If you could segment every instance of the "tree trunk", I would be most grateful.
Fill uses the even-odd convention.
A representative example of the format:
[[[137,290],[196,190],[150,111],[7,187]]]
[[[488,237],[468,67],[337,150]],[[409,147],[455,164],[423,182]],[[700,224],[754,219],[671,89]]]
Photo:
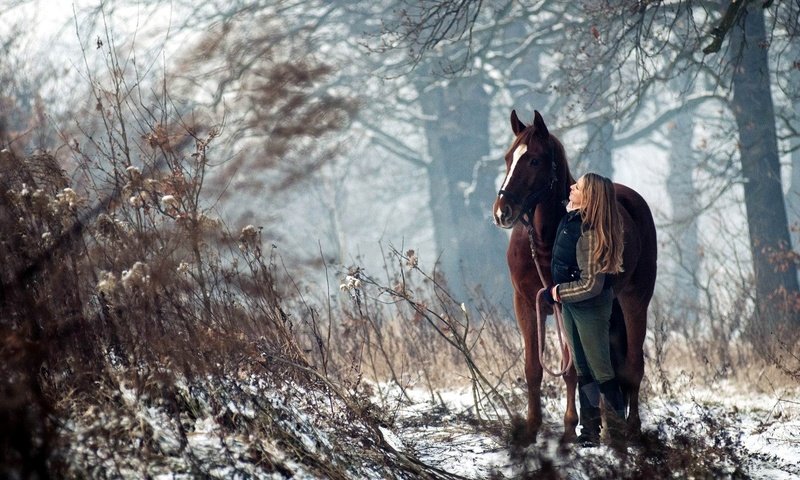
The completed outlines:
[[[789,189],[786,196],[787,210],[790,228],[792,232],[793,248],[796,252],[800,252],[800,144],[797,149],[791,152],[791,180]],[[795,112],[800,112],[800,100],[793,103]]]
[[[795,138],[790,146],[797,148],[791,152],[791,177],[790,186],[786,196],[787,211],[793,244],[793,248],[795,252],[800,252],[800,138]],[[790,80],[789,84],[794,86],[793,112],[797,115],[800,111],[800,69],[793,69],[789,75]],[[796,43],[790,51],[794,53],[789,58],[800,59],[800,46]],[[800,127],[797,123],[795,127]]]
[[[785,298],[797,299],[798,284],[796,267],[793,262],[782,261],[781,252],[786,252],[790,244],[787,216],[782,191],[773,102],[770,83],[763,9],[758,2],[749,2],[742,17],[731,31],[731,54],[735,67],[733,73],[733,97],[732,106],[738,129],[742,172],[744,179],[744,193],[755,278],[755,290],[757,303],[755,325],[762,333],[771,333],[779,324],[798,324],[797,313],[786,310]]]
[[[697,209],[695,188],[693,182],[693,168],[695,161],[691,143],[693,137],[694,123],[691,116],[693,112],[681,112],[670,126],[668,132],[668,138],[670,142],[669,171],[666,188],[671,201],[673,229],[670,233],[674,250],[673,258],[673,286],[671,290],[680,301],[675,303],[685,309],[679,313],[680,317],[687,319],[687,324],[692,324],[697,314],[699,301],[695,278],[697,266],[700,262],[698,254],[698,234],[696,218]]]
[[[586,172],[578,172],[578,175],[588,172],[593,172],[613,179],[614,175],[613,158],[613,153],[612,149],[614,133],[615,129],[611,119],[602,119],[588,126],[589,134],[589,140],[586,146],[584,155]]]
[[[800,255],[800,144],[797,143],[793,146],[798,147],[791,152],[791,172],[790,185],[786,197],[787,212],[793,251]],[[800,99],[793,101],[794,112],[800,112]],[[800,73],[793,73],[795,80],[795,85],[800,85]],[[798,280],[800,280],[800,273],[798,273]]]
[[[541,112],[547,120],[551,115],[543,109],[552,106],[550,95],[543,93],[535,87],[541,83],[540,57],[542,52],[541,48],[531,48],[529,52],[524,55],[524,61],[514,62],[509,77],[511,81],[506,82],[505,88],[507,88],[512,100],[512,108],[515,109],[524,123],[532,123],[535,109]],[[512,44],[530,36],[532,27],[527,18],[520,18],[512,21],[502,32],[505,42]],[[503,112],[503,118],[507,118],[510,112]]]
[[[496,180],[501,159],[489,158],[488,128],[490,95],[485,91],[480,75],[450,80],[447,85],[433,87],[428,84],[420,87],[422,107],[426,117],[425,130],[430,158],[429,179],[430,200],[440,273],[444,276],[451,293],[459,301],[467,301],[474,286],[481,285],[483,291],[494,301],[510,301],[510,285],[505,257],[508,238],[491,220],[491,209],[497,190]]]
[[[577,176],[587,172],[597,173],[606,177],[613,179],[614,175],[613,158],[613,146],[615,130],[613,120],[609,114],[597,117],[594,121],[587,125],[588,141],[583,153],[584,160],[583,165],[585,172],[577,172]],[[596,95],[588,106],[594,111],[613,111],[609,106],[609,100],[602,94],[611,88],[609,78],[605,75],[600,78],[597,90],[600,94]]]

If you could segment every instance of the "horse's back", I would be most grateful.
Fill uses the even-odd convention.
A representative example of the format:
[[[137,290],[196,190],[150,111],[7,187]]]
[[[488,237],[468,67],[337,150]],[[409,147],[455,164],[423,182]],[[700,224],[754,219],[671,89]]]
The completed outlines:
[[[650,209],[647,203],[639,193],[623,184],[615,183],[615,191],[618,201],[628,212],[634,220],[637,226],[642,230],[642,234],[646,234],[649,241],[655,242],[656,234],[654,220]]]

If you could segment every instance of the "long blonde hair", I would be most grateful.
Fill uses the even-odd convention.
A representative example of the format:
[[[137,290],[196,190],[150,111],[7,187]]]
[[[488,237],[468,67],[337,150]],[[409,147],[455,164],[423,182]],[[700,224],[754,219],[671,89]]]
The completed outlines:
[[[592,260],[600,265],[600,272],[615,274],[623,271],[623,252],[624,244],[622,220],[618,208],[614,186],[610,179],[594,173],[588,173],[583,176],[583,204],[580,211],[583,222],[595,231],[598,240],[595,249],[591,252]]]

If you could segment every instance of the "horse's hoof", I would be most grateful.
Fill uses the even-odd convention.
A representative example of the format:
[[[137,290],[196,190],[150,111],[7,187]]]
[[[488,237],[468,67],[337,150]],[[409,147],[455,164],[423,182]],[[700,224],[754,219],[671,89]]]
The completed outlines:
[[[641,435],[641,420],[637,419],[633,419],[629,417],[626,422],[627,424],[626,428],[628,435]]]
[[[518,447],[523,448],[527,447],[536,443],[537,437],[537,432],[531,432],[526,429],[526,430],[512,435],[512,444]]]
[[[510,434],[510,444],[516,447],[523,448],[535,443],[536,441],[538,431],[535,429],[531,429],[523,419],[512,420],[512,424]]]

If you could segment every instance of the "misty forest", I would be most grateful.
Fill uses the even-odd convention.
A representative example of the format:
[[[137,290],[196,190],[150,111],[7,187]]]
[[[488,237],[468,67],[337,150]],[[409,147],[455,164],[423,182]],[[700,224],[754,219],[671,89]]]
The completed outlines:
[[[472,479],[541,478],[800,478],[800,0],[621,0],[617,1],[345,0],[0,0],[0,478]],[[555,376],[571,357],[552,309],[543,306],[541,325],[534,322],[535,301],[550,272],[551,229],[527,230],[523,222],[565,211],[561,200],[528,192],[520,220],[501,225],[496,201],[514,202],[505,180],[515,134],[525,126],[548,133],[554,188],[559,140],[573,181],[591,171],[638,191],[651,212],[656,235],[646,253],[653,257],[654,291],[636,318],[622,292],[614,302],[624,340],[610,349],[627,363],[615,363],[629,412],[622,443],[610,441],[609,403],[604,399],[602,442],[575,444],[575,371]],[[512,281],[512,260],[543,266],[546,276],[531,283]],[[648,288],[633,282],[623,287],[632,296]],[[527,257],[540,248],[544,262]]]

